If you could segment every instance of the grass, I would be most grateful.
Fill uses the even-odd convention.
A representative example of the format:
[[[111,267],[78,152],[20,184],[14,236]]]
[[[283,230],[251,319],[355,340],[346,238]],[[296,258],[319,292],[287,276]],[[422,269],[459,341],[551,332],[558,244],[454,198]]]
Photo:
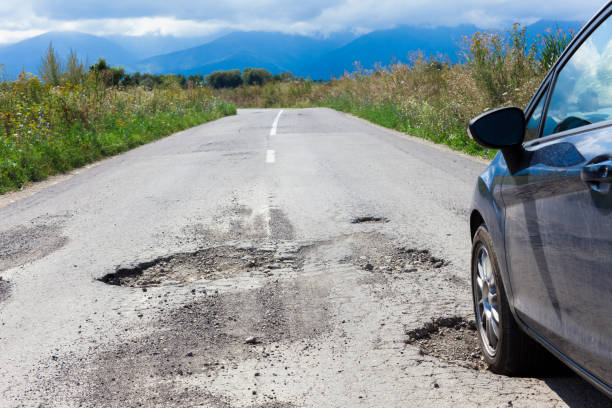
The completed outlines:
[[[209,90],[201,88],[183,90],[177,87],[148,90],[139,86],[123,89],[109,88],[92,78],[75,85],[68,83],[58,86],[44,85],[33,75],[23,75],[17,82],[0,82],[0,193],[21,188],[25,183],[42,180],[51,175],[68,171],[105,157],[117,154],[176,132],[205,122],[236,113],[236,106],[215,98]]]

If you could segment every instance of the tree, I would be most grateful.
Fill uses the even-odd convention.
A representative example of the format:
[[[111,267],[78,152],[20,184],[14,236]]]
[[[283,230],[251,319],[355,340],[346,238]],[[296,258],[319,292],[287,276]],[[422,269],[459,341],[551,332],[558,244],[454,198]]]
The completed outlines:
[[[89,67],[89,70],[95,74],[97,80],[101,81],[107,86],[117,86],[122,80],[126,74],[124,68],[120,67],[111,67],[105,59],[100,57],[97,62]]]
[[[82,61],[78,59],[77,54],[71,49],[67,60],[65,69],[64,74],[64,79],[69,83],[74,84],[78,84],[82,82],[85,73],[85,69]]]
[[[206,76],[206,83],[211,87],[216,89],[223,88],[234,88],[239,86],[242,84],[242,80],[239,69],[223,71],[216,71]]]
[[[242,82],[246,85],[263,85],[268,82],[272,81],[272,76],[270,72],[265,69],[261,68],[244,68],[242,75]]]
[[[53,47],[52,42],[50,42],[48,49],[45,55],[41,60],[41,64],[39,68],[39,72],[40,76],[44,83],[55,86],[60,85],[62,70],[61,63]]]

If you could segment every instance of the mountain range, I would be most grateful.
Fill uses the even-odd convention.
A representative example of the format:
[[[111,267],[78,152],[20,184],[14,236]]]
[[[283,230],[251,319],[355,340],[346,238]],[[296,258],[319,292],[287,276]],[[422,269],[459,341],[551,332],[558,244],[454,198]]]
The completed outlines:
[[[265,68],[274,73],[290,71],[297,75],[314,79],[329,79],[354,70],[356,62],[364,69],[372,68],[378,63],[386,65],[394,61],[408,62],[416,52],[445,58],[451,61],[458,61],[463,37],[472,35],[479,30],[475,25],[461,25],[454,27],[422,27],[404,26],[383,30],[378,30],[359,36],[344,31],[324,38],[311,37],[274,32],[239,32],[221,33],[214,37],[179,38],[170,36],[150,35],[139,37],[117,36],[102,37],[78,32],[51,32],[13,44],[0,47],[0,64],[4,64],[6,77],[14,77],[23,69],[28,72],[37,73],[42,57],[51,43],[61,58],[65,58],[72,48],[85,62],[93,63],[102,56],[111,64],[123,66],[127,70],[162,74],[173,73],[189,74],[200,73],[205,75],[215,70],[240,69],[247,67]],[[581,23],[576,21],[539,21],[527,27],[528,43],[534,41],[538,34],[544,34],[547,29],[579,30]]]

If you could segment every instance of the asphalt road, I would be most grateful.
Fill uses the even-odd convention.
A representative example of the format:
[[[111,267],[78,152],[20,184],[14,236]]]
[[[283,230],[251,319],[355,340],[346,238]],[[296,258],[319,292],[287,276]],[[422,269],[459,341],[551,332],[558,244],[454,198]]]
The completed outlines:
[[[483,370],[470,324],[468,209],[476,178],[487,164],[328,109],[273,110],[240,110],[238,115],[186,130],[48,184],[0,198],[0,344],[0,406],[62,406],[345,407],[468,406],[608,406],[611,402],[573,374],[539,378],[506,378]],[[412,343],[408,332],[438,318],[452,318],[452,323]]]

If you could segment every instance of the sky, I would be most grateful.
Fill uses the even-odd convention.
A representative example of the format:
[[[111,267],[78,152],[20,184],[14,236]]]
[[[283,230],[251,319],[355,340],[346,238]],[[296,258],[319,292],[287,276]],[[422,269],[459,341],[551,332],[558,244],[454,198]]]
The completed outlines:
[[[341,31],[351,31],[359,34],[400,25],[454,26],[460,24],[473,24],[481,28],[503,28],[514,22],[529,24],[541,19],[560,21],[565,20],[587,21],[605,2],[601,0],[382,0],[220,0],[213,1],[179,0],[0,0],[0,44],[12,43],[50,31],[78,31],[96,35],[125,35],[136,36],[148,34],[187,37],[211,36],[218,32],[259,30],[322,36]]]

